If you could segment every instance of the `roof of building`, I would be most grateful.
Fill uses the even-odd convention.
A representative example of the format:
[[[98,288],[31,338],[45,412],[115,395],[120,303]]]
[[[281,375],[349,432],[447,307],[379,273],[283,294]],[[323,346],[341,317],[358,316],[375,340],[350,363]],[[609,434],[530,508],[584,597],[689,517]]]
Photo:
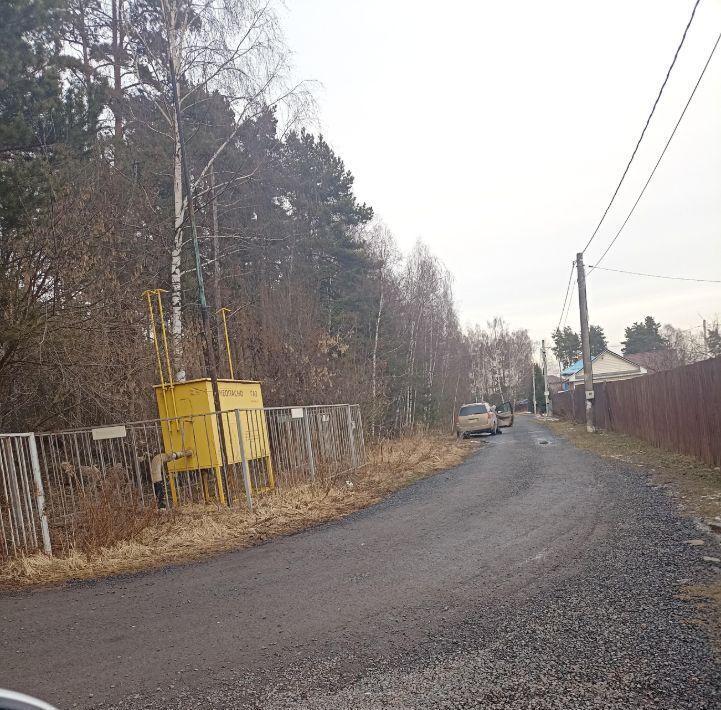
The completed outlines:
[[[561,372],[561,375],[569,376],[575,374],[583,369],[583,360],[581,359],[566,368]],[[591,363],[595,360],[597,356],[591,356]]]
[[[637,362],[633,360],[629,357],[620,355],[612,351],[605,349],[600,353],[590,358],[592,363],[605,354],[608,354],[614,357],[641,368],[641,373],[645,372],[643,363]],[[583,360],[581,359],[569,366],[561,372],[561,376],[572,377],[583,370]]]

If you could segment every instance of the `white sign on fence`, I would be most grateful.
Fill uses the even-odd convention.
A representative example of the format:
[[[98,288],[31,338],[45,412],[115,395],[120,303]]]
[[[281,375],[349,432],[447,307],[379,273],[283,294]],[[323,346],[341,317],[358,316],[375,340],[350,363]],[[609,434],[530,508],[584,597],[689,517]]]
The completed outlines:
[[[92,428],[92,439],[96,441],[118,438],[125,438],[127,434],[126,428],[123,424],[118,426],[113,426],[97,428]]]
[[[303,418],[303,408],[291,408],[291,416],[294,420],[295,419]]]

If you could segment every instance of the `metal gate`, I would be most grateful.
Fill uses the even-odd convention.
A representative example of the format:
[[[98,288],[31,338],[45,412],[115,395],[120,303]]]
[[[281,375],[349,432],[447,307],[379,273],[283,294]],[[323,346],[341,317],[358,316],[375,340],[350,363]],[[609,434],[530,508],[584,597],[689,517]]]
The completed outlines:
[[[49,529],[45,508],[45,498],[36,439],[33,433],[0,434],[0,542],[4,557],[15,556],[41,548],[48,554],[52,553]]]

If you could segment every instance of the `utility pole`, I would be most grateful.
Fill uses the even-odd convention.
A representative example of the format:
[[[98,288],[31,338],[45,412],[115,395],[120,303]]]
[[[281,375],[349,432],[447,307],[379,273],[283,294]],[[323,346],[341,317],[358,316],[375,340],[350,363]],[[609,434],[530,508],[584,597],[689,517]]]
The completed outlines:
[[[704,351],[704,355],[707,359],[709,357],[709,353],[707,333],[707,323],[706,319],[703,319],[703,333]]]
[[[536,393],[536,389],[535,366],[535,362],[536,361],[532,360],[532,380],[533,402],[533,412],[535,416],[537,414]]]
[[[584,378],[586,421],[587,432],[591,433],[595,432],[593,405],[594,399],[593,376],[590,349],[590,341],[585,273],[583,258],[583,253],[577,253],[576,259],[581,331],[582,351]]]
[[[544,339],[541,346],[542,356],[542,364],[543,374],[544,390],[545,412],[546,416],[550,416],[552,413],[552,406],[549,397],[550,393],[548,388],[547,377],[547,358],[545,344],[545,339]]]

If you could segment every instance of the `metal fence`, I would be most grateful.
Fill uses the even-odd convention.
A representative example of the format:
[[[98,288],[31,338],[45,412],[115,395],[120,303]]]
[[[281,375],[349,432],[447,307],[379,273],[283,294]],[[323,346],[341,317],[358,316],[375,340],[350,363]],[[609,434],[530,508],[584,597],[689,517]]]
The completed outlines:
[[[35,438],[33,434],[20,434],[14,435],[0,434],[0,536],[2,543],[0,550],[0,558],[23,551],[42,549],[51,554],[51,547],[48,521],[45,512],[45,499],[39,457]]]
[[[41,549],[51,555],[72,549],[96,505],[138,514],[151,508],[195,504],[248,506],[252,511],[254,496],[319,480],[330,480],[364,464],[366,459],[361,415],[359,405],[319,405],[315,406],[233,410],[217,413],[67,431],[0,435],[0,560]]]
[[[631,435],[664,449],[697,457],[710,466],[721,466],[721,357],[623,381],[594,384],[594,419],[597,427]],[[583,387],[570,392],[553,394],[553,413],[585,424],[585,396]]]

